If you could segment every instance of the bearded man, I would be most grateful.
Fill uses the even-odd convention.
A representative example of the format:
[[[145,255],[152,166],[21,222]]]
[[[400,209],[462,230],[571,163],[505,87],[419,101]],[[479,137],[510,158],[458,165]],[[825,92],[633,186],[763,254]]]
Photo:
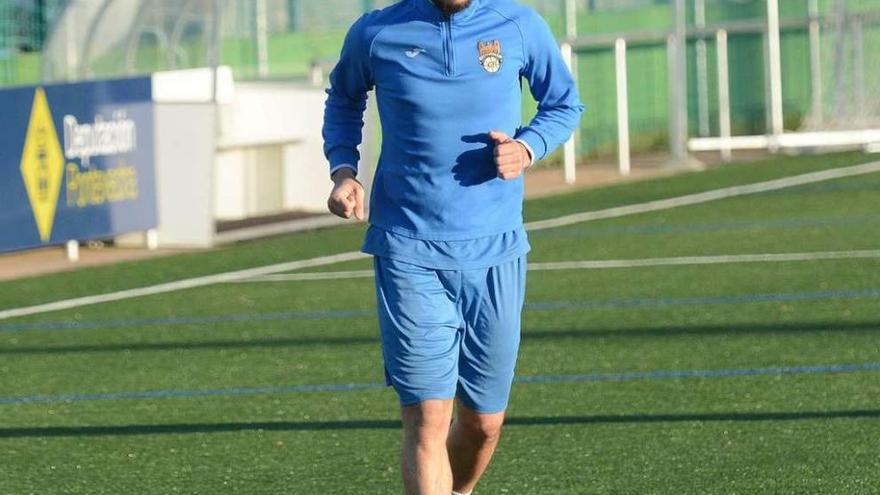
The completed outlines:
[[[520,339],[521,314],[525,295],[526,256],[530,249],[522,221],[523,172],[571,137],[583,110],[574,82],[548,26],[536,12],[511,0],[402,0],[392,6],[364,15],[349,30],[339,61],[330,78],[323,133],[334,187],[327,204],[333,213],[345,218],[364,219],[365,193],[357,177],[364,114],[368,93],[375,88],[383,134],[382,149],[371,192],[369,225],[362,251],[373,256],[380,329],[386,381],[399,395],[403,428],[401,468],[407,494],[443,495],[471,493],[490,462],[497,445],[509,399]],[[526,126],[522,126],[522,81],[526,81],[538,103],[538,113]]]

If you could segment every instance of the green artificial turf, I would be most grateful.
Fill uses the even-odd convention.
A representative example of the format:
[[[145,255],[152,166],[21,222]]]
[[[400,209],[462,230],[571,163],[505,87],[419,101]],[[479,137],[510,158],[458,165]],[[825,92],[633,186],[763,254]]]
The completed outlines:
[[[822,366],[880,364],[880,258],[531,272],[518,375],[535,381],[515,384],[505,438],[477,494],[744,494],[807,493],[872,494],[880,491],[880,366],[830,373]],[[44,314],[0,322],[0,493],[399,494],[397,452],[400,437],[394,393],[371,385],[383,381],[371,279],[224,284]],[[702,204],[533,232],[531,262],[537,262],[880,249],[880,173]],[[6,308],[357,249],[363,227],[352,226],[251,242],[217,250],[1,283],[0,304]],[[529,220],[646,201],[870,161],[871,156],[850,154],[805,158],[783,158],[527,202]],[[353,384],[357,389],[313,392],[278,387]],[[369,259],[318,268],[310,271],[369,269]],[[706,376],[663,377],[667,371],[710,371]],[[760,369],[816,367],[812,373],[780,373]],[[122,398],[111,394],[148,392],[147,398]],[[646,373],[609,380],[605,374]],[[759,370],[741,376],[718,370]]]

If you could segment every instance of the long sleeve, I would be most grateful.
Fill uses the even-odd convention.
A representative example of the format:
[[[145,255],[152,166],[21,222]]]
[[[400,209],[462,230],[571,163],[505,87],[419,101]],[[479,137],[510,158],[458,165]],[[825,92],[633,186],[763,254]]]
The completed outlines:
[[[538,102],[538,112],[528,126],[521,129],[516,138],[529,144],[535,155],[534,161],[542,159],[568,140],[577,126],[584,108],[579,99],[577,85],[563,59],[555,39],[548,25],[538,14],[524,18],[521,27],[524,38],[526,59],[522,75],[528,82],[532,93]]]
[[[362,141],[362,133],[367,102],[367,94],[373,87],[373,78],[370,65],[370,44],[365,33],[365,17],[361,17],[351,28],[346,37],[339,61],[330,76],[330,87],[327,91],[328,96],[326,101],[323,127],[324,153],[330,163],[331,172],[348,165],[356,170],[360,159],[358,148]]]

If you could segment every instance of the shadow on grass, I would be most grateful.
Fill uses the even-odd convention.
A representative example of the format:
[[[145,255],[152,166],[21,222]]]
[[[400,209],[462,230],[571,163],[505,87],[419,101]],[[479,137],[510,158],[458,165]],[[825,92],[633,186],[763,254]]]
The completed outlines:
[[[112,436],[223,433],[254,431],[306,431],[400,429],[401,423],[397,420],[349,420],[345,421],[305,422],[246,422],[145,425],[30,427],[10,428],[0,428],[0,438],[24,438]],[[511,417],[506,420],[506,425],[514,427],[607,424],[627,424],[675,422],[743,422],[875,418],[880,417],[880,409],[866,410],[775,412],[750,412],[654,414],[604,415],[572,416]]]
[[[522,334],[526,343],[535,341],[562,338],[627,338],[689,336],[713,336],[779,334],[794,334],[835,331],[880,331],[880,321],[859,322],[813,322],[768,324],[764,323],[724,325],[658,326],[611,329],[566,329],[526,331]],[[0,348],[0,355],[54,354],[108,352],[123,352],[185,350],[212,350],[258,348],[275,348],[338,345],[353,345],[378,344],[378,330],[376,336],[278,338],[255,340],[209,340],[198,342],[169,342],[66,345],[62,346],[19,346]]]

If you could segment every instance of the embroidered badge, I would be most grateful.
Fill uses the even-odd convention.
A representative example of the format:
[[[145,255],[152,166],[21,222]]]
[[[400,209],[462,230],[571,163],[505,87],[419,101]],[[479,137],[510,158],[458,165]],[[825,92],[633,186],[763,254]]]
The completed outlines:
[[[497,73],[501,68],[503,61],[501,50],[501,46],[500,39],[488,42],[478,42],[479,56],[480,63],[485,70],[490,73]]]

